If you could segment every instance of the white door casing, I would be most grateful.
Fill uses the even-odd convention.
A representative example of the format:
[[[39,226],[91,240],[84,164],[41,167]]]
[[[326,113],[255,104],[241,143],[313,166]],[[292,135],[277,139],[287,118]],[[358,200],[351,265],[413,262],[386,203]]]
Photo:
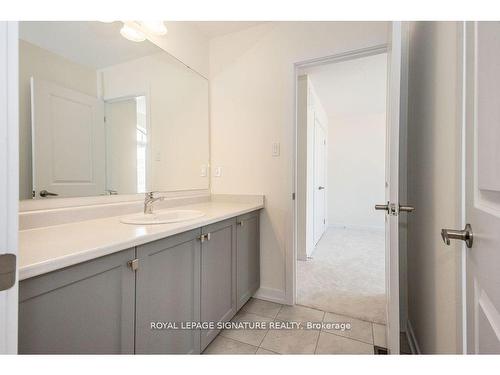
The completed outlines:
[[[314,183],[313,187],[314,191],[314,242],[315,246],[322,236],[326,228],[326,159],[327,155],[326,150],[326,133],[324,128],[317,116],[314,116]]]
[[[38,79],[31,77],[33,164],[33,189],[35,193],[35,198],[40,198],[40,191],[45,190],[63,197],[94,196],[104,194],[105,190],[105,144],[104,111],[103,102],[97,98],[63,87],[51,82]]]
[[[19,178],[18,129],[19,125],[18,92],[18,23],[0,21],[0,254],[9,253],[17,255],[18,239],[18,220]],[[0,291],[0,354],[17,354],[17,328],[18,294],[17,271],[16,269],[16,281],[13,287],[4,291]]]
[[[467,352],[477,354],[500,353],[500,184],[500,103],[500,22],[468,22],[465,26],[466,79],[465,84],[466,101],[465,122],[465,221],[471,225],[473,233],[473,246],[466,249],[466,304]]]
[[[391,36],[388,51],[388,82],[386,162],[386,200],[389,204],[389,209],[386,215],[386,254],[385,258],[386,264],[385,271],[386,279],[387,315],[387,343],[390,354],[399,354],[400,348],[400,331],[399,258],[399,228],[400,224],[399,199],[399,191],[400,187],[399,180],[400,156],[400,127],[406,127],[407,63],[407,41],[408,25],[404,22],[392,22]]]

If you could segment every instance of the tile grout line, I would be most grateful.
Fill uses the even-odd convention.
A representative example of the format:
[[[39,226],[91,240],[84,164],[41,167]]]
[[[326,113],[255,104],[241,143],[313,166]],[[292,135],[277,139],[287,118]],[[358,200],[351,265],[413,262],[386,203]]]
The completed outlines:
[[[323,330],[321,329],[320,328],[319,332],[316,342],[316,343],[313,354],[317,354],[317,349],[320,337]],[[326,316],[326,312],[324,310],[323,312],[323,316],[321,320],[322,324],[323,323]]]

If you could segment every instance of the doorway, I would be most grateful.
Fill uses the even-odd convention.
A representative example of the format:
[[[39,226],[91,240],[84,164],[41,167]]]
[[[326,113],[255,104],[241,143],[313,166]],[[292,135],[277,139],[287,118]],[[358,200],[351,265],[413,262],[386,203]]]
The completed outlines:
[[[334,316],[358,320],[365,326],[375,325],[380,331],[385,331],[387,311],[385,263],[385,217],[374,210],[374,204],[385,201],[386,157],[387,60],[388,56],[385,48],[379,48],[368,54],[356,55],[346,59],[330,61],[299,67],[297,77],[297,228],[296,303],[301,305],[330,313]]]

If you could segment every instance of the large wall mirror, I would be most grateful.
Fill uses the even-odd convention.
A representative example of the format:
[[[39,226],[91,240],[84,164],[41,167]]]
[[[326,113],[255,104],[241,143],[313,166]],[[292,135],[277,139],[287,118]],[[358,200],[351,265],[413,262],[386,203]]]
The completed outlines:
[[[142,193],[148,191],[179,191],[209,189],[209,137],[208,84],[207,80],[149,41],[136,42],[128,40],[120,35],[121,22],[20,22],[19,58],[20,100],[20,199],[47,199],[61,197],[80,197]]]

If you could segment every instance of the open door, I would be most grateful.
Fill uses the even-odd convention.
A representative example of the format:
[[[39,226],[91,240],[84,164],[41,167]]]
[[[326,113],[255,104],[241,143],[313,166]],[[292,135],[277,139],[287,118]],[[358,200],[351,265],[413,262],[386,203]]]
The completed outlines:
[[[17,216],[18,212],[18,126],[18,33],[17,22],[2,22],[0,24],[0,354],[17,354],[17,322],[18,300],[17,266],[16,267],[18,224]]]
[[[33,198],[46,198],[51,196],[74,197],[103,195],[105,191],[105,151],[104,106],[102,100],[58,85],[52,82],[36,79],[31,77],[32,130],[33,154]],[[52,136],[57,133],[57,137]]]
[[[500,176],[499,170],[500,160],[499,144],[500,136],[500,113],[498,109],[500,98],[500,22],[467,22],[465,31],[466,43],[466,92],[465,159],[465,228],[442,229],[442,237],[448,244],[450,240],[464,240],[466,264],[466,292],[467,352],[473,354],[500,354],[500,274],[498,270],[500,259]]]
[[[385,211],[386,217],[386,270],[387,322],[387,346],[390,354],[399,354],[400,348],[400,311],[399,288],[399,230],[401,213],[412,211],[413,208],[400,203],[400,183],[399,179],[401,150],[406,153],[406,147],[400,140],[400,128],[406,126],[406,100],[407,90],[406,85],[407,24],[403,22],[393,22],[388,49],[388,82],[387,115],[386,169],[386,204],[375,205],[376,209]]]
[[[315,114],[314,125],[314,183],[313,187],[314,191],[313,196],[314,194],[314,244],[315,246],[324,234],[326,227],[326,163],[327,154],[326,153],[326,131]]]

